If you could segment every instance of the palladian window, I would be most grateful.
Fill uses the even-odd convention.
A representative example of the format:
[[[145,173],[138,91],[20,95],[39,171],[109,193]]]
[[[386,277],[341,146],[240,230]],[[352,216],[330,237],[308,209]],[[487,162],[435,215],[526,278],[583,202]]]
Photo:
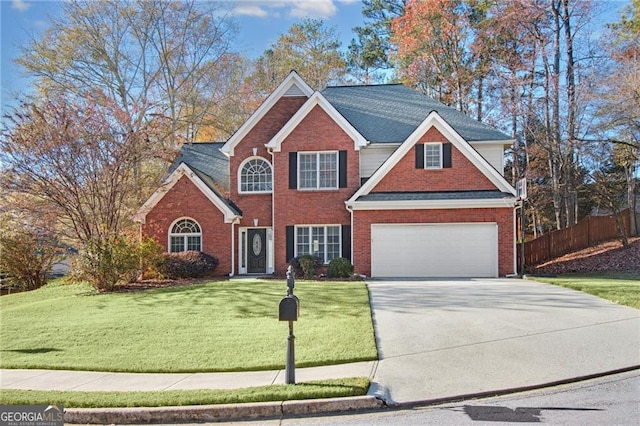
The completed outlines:
[[[175,222],[170,231],[169,240],[169,252],[174,253],[194,250],[195,251],[202,251],[202,234],[200,226],[194,220],[185,218]]]
[[[254,158],[245,162],[241,169],[240,176],[240,193],[265,192],[272,192],[272,172],[270,164],[265,160],[261,158]]]

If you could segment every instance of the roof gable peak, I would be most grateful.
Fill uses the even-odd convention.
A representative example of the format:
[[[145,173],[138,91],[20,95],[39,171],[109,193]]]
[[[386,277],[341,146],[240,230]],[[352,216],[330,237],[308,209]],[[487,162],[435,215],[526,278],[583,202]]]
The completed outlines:
[[[415,130],[393,153],[359,189],[347,202],[348,204],[354,202],[360,197],[369,194],[396,165],[411,149],[428,130],[434,127],[450,142],[476,167],[495,185],[498,190],[515,195],[515,189],[465,140],[439,115],[437,111],[431,111],[425,119]]]
[[[233,156],[235,147],[264,116],[276,103],[280,98],[288,96],[304,96],[309,98],[315,91],[301,78],[297,72],[291,71],[290,73],[249,118],[228,140],[219,150],[228,156]]]

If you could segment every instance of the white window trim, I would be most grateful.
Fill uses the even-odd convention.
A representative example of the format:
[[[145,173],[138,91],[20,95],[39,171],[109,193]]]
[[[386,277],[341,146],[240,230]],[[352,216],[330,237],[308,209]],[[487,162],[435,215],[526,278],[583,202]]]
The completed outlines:
[[[310,234],[309,235],[311,239],[312,233],[312,228],[317,228],[324,227],[324,249],[323,251],[325,256],[322,260],[325,265],[329,263],[326,258],[328,245],[328,235],[327,228],[332,227],[338,227],[338,232],[339,244],[338,257],[342,257],[342,243],[343,239],[342,232],[342,226],[338,224],[312,224],[308,225],[294,225],[294,256],[297,257],[299,256],[298,251],[298,228],[305,228],[309,230]],[[310,245],[312,242],[310,239]]]
[[[180,253],[178,252],[171,252],[171,241],[172,237],[183,237],[183,248],[187,248],[187,237],[194,236],[200,236],[200,246],[198,251],[202,251],[203,243],[203,237],[202,226],[194,219],[190,217],[181,217],[172,222],[168,230],[167,243],[167,253]],[[172,231],[175,225],[182,220],[188,220],[193,222],[197,225],[200,230],[200,233],[173,233]]]
[[[443,169],[443,143],[441,142],[436,142],[434,143],[425,143],[424,154],[424,168],[427,170],[436,170]],[[439,165],[438,167],[430,166],[427,165],[427,146],[439,146]]]
[[[269,194],[273,192],[273,187],[274,177],[273,166],[266,158],[258,156],[251,156],[253,157],[246,158],[240,165],[237,172],[237,176],[238,194]],[[246,191],[242,190],[242,172],[245,166],[248,162],[252,160],[256,160],[257,159],[261,160],[267,163],[270,169],[271,173],[271,190],[263,191]]]
[[[297,189],[301,191],[317,191],[334,190],[339,189],[340,169],[340,158],[339,151],[302,151],[297,153]],[[300,158],[301,154],[304,155],[316,154],[316,166],[320,165],[319,164],[319,154],[335,154],[336,160],[336,168],[335,181],[336,185],[332,187],[319,187],[319,181],[320,183],[319,175],[320,171],[318,166],[316,169],[316,186],[313,188],[301,188],[301,163]]]

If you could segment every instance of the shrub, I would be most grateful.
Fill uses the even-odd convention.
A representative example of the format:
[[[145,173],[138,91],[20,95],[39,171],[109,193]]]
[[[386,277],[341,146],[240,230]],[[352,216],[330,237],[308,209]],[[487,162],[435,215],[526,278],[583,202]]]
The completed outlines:
[[[308,254],[293,258],[290,262],[290,264],[293,268],[296,277],[302,277],[306,279],[310,279],[314,277],[315,272],[318,267],[322,266],[323,260],[319,257]]]
[[[178,253],[166,253],[162,263],[159,268],[160,272],[167,278],[173,279],[192,278],[198,278],[212,275],[219,263],[218,259],[205,253],[197,251],[187,251]]]
[[[140,275],[144,269],[156,263],[161,259],[162,247],[153,240],[149,239],[139,242],[125,236],[121,236],[102,241],[92,241],[85,244],[77,259],[72,278],[85,280],[91,283],[97,290],[110,291],[119,283],[129,283],[135,281]]]
[[[22,290],[31,290],[39,288],[46,283],[48,273],[51,269],[52,265],[61,259],[64,251],[53,237],[40,234],[25,227],[14,233],[9,233],[4,230],[0,236],[0,269],[7,283]]]
[[[341,257],[331,260],[328,266],[327,272],[329,278],[349,278],[353,274],[354,268],[350,261],[348,259]]]

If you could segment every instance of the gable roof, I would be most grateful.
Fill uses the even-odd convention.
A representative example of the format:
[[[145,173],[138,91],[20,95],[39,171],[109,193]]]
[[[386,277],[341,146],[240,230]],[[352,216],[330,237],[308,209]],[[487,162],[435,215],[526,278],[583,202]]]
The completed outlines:
[[[273,148],[275,152],[279,152],[281,148],[281,143],[300,123],[312,110],[316,106],[321,107],[331,118],[347,135],[353,139],[354,143],[354,149],[358,150],[362,147],[367,145],[367,140],[332,106],[320,92],[315,92],[302,106],[286,124],[266,145],[267,148]]]
[[[205,143],[195,143],[183,145],[167,172],[167,177],[178,168],[181,163],[187,164],[191,169],[198,170],[207,176],[226,191],[229,191],[229,159],[220,150],[225,143],[220,142],[209,142]]]
[[[267,98],[260,106],[228,140],[221,148],[221,151],[228,156],[233,156],[235,147],[279,100],[282,96],[303,96],[310,97],[315,91],[294,71],[292,71],[282,82]]]
[[[135,221],[144,223],[146,216],[164,196],[179,180],[183,176],[188,177],[192,182],[224,215],[226,223],[230,223],[242,216],[242,211],[232,202],[224,197],[218,190],[216,184],[228,191],[229,181],[229,159],[219,151],[223,143],[196,143],[182,146],[179,154],[169,168],[162,184],[140,208],[133,217]]]
[[[433,99],[401,84],[392,84],[388,85],[352,86],[328,87],[322,90],[322,94],[336,109],[343,116],[369,141],[375,143],[403,143],[425,119],[431,111],[435,111],[463,138],[468,142],[481,141],[503,141],[511,144],[512,138],[497,130]]]
[[[432,111],[426,118],[393,153],[374,173],[355,193],[347,202],[347,206],[353,206],[355,202],[361,202],[366,200],[362,197],[367,195],[372,192],[375,187],[411,149],[418,141],[431,127],[435,127],[448,140],[482,173],[494,184],[499,191],[511,194],[515,199],[516,191],[497,170],[490,165],[479,153],[468,144],[460,134],[441,117],[437,111]]]

